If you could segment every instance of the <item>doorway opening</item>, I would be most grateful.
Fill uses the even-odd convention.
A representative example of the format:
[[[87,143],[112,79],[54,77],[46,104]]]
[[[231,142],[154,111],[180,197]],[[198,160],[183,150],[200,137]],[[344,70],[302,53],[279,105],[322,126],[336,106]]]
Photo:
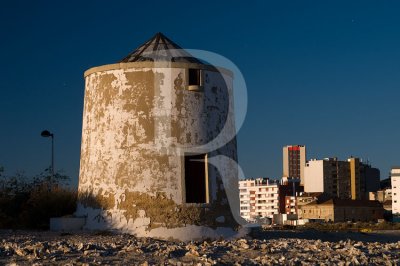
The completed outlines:
[[[198,155],[185,155],[184,158],[185,189],[186,197],[186,203],[209,203],[208,190],[208,169],[207,154],[200,154]]]

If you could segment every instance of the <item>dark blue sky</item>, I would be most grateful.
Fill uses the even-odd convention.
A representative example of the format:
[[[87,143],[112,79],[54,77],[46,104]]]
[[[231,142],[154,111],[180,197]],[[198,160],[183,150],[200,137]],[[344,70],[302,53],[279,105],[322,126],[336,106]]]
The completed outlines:
[[[0,11],[1,61],[0,96],[0,163],[10,175],[20,169],[31,175],[41,172],[50,163],[50,140],[39,137],[41,130],[48,129],[56,134],[56,169],[62,169],[76,181],[78,176],[84,84],[83,72],[90,67],[116,62],[156,33],[160,31],[185,48],[209,50],[227,57],[239,67],[246,79],[249,99],[247,117],[239,133],[239,162],[247,177],[262,176],[279,177],[281,173],[282,146],[288,144],[306,144],[309,158],[320,158],[334,156],[344,159],[351,155],[369,159],[372,164],[380,169],[385,178],[391,166],[400,164],[400,123],[400,4],[396,1],[256,1],[203,1],[199,2],[171,1],[19,1],[3,2]]]

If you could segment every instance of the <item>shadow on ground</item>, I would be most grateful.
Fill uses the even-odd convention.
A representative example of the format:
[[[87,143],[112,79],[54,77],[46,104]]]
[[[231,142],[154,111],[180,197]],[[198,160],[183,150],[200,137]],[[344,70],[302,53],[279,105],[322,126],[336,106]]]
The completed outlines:
[[[353,231],[341,232],[334,232],[311,230],[263,230],[258,228],[254,228],[249,235],[255,239],[278,239],[282,238],[293,239],[301,239],[316,240],[336,242],[349,239],[354,241],[369,242],[389,243],[396,242],[400,241],[400,230],[392,230],[378,231],[369,233],[351,232]]]

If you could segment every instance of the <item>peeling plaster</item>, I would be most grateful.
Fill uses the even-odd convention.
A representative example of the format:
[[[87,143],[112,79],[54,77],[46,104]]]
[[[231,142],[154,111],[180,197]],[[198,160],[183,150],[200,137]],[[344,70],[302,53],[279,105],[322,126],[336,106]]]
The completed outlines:
[[[217,136],[224,123],[234,132],[234,121],[227,121],[229,96],[228,90],[232,90],[231,76],[204,69],[208,81],[204,86],[204,92],[186,91],[186,68],[125,68],[101,70],[86,75],[79,185],[80,201],[77,214],[89,216],[96,213],[86,227],[94,229],[121,228],[129,231],[133,228],[140,228],[148,233],[156,228],[179,228],[192,225],[214,228],[218,226],[234,227],[236,224],[231,215],[221,178],[215,167],[209,167],[210,204],[184,205],[184,178],[182,150],[170,148],[179,145],[196,146],[207,143]],[[237,161],[235,139],[216,151],[210,152],[208,156],[223,154]],[[232,178],[237,181],[237,170],[231,169]],[[223,224],[217,217],[225,217]],[[225,84],[224,78],[229,80],[229,84]]]

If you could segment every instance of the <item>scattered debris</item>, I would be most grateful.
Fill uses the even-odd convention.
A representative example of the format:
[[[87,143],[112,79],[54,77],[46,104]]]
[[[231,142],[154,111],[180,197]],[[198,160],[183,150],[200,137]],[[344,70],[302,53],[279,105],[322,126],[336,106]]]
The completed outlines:
[[[250,237],[233,240],[205,241],[195,242],[178,242],[158,240],[147,238],[139,238],[129,235],[101,235],[92,233],[68,234],[57,234],[53,232],[2,231],[0,235],[0,265],[17,265],[24,264],[36,265],[55,264],[53,263],[68,265],[131,264],[147,266],[164,264],[179,265],[213,265],[217,264],[244,265],[274,264],[296,265],[309,264],[332,265],[336,264],[341,265],[349,264],[354,265],[400,265],[400,241],[387,242],[383,241],[379,242],[372,238],[368,241],[362,241],[346,239],[331,241],[325,241],[318,239],[282,238],[259,238],[251,239]],[[359,234],[366,238],[366,234]]]

